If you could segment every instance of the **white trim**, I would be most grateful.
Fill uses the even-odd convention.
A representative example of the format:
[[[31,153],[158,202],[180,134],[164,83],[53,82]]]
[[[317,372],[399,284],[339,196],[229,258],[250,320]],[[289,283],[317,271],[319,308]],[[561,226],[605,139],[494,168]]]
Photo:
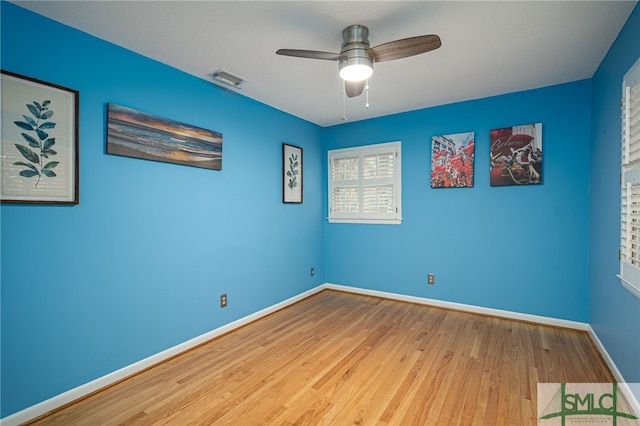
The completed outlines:
[[[622,374],[618,369],[615,363],[609,354],[593,328],[590,324],[588,328],[588,333],[597,349],[598,350],[613,374],[615,379],[618,383],[618,388],[623,392],[633,411],[636,416],[640,417],[640,386],[635,394],[629,385],[625,380]]]
[[[589,324],[585,323],[555,318],[515,312],[464,304],[433,299],[379,291],[326,283],[324,288],[359,294],[372,296],[401,301],[468,312],[536,323],[580,330],[584,331],[588,330]]]
[[[328,223],[336,223],[367,224],[397,225],[402,223],[402,168],[402,141],[396,141],[336,149],[327,151],[328,181],[327,191],[328,195]],[[393,204],[396,212],[389,212],[385,213],[379,212],[364,211],[364,188],[379,185],[377,184],[391,185],[393,189]],[[393,177],[389,177],[370,179],[365,179],[363,174],[365,169],[364,161],[367,156],[380,154],[385,155],[393,154]],[[350,187],[358,188],[358,195],[360,202],[358,212],[333,212],[333,193],[335,188]],[[333,163],[341,159],[358,159],[358,179],[352,178],[344,180],[333,180]]]
[[[431,306],[530,322],[587,331],[615,377],[633,409],[640,413],[639,395],[635,397],[613,361],[589,324],[585,323],[483,307],[420,297],[347,286],[329,283],[325,283],[298,295],[237,320],[163,351],[99,378],[53,397],[4,418],[0,419],[0,426],[16,426],[40,416],[119,381],[217,337],[227,333],[286,307],[326,289],[371,296]]]
[[[622,275],[618,274],[617,276],[620,280],[621,284],[630,292],[635,296],[635,297],[640,298],[640,289],[638,288],[632,283],[626,280]],[[630,268],[633,265],[629,265]]]
[[[626,381],[594,331],[590,324],[579,322],[502,310],[439,300],[359,288],[327,283],[321,287],[328,289],[395,300],[462,311],[531,322],[545,325],[556,326],[584,331],[587,331],[598,351],[604,359],[618,383],[618,387],[624,394],[636,416],[640,417],[640,384],[634,384],[635,393]]]
[[[386,219],[349,219],[331,218],[327,218],[328,222],[330,223],[365,224],[401,224],[403,219],[402,218],[385,220]]]
[[[640,83],[640,57],[623,77],[622,87],[621,138],[621,189],[620,206],[621,210],[620,221],[620,272],[618,276],[623,287],[632,293],[635,297],[640,298],[640,268],[633,262],[634,254],[637,254],[637,250],[633,249],[632,238],[632,214],[637,211],[637,205],[633,200],[634,195],[638,195],[635,189],[640,181],[640,162],[636,155],[630,159],[632,144],[637,151],[637,145],[640,140],[634,135],[632,139],[631,123],[635,118],[636,110],[631,111],[632,99],[632,94],[636,94],[636,88]]]
[[[1,419],[0,426],[16,426],[26,422],[106,387],[197,346],[284,308],[323,290],[322,285],[276,304],[208,332],[146,358],[82,385],[67,391]]]

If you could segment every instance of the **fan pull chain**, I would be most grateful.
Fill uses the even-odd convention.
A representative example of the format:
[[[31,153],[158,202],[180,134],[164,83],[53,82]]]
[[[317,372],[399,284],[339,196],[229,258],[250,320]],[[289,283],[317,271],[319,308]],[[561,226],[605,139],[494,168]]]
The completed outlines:
[[[366,95],[366,103],[365,105],[368,110],[369,106],[369,82],[367,78],[365,85]]]
[[[342,121],[347,121],[346,114],[346,88],[344,88],[344,84],[342,85],[343,89],[343,103],[343,110]]]

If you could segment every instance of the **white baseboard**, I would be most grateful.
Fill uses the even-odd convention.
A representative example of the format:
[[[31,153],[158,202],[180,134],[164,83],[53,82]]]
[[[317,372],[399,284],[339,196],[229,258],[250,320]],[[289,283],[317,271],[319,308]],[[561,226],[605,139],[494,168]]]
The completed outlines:
[[[631,384],[633,388],[627,383],[590,324],[554,318],[514,312],[444,301],[366,289],[327,283],[322,288],[395,300],[469,312],[525,321],[547,325],[587,331],[599,352],[603,357],[618,383],[618,387],[623,393],[630,404],[634,415],[640,417],[640,384]]]
[[[346,286],[336,284],[326,283],[286,300],[201,335],[125,367],[8,416],[0,420],[0,426],[16,426],[40,416],[119,381],[219,336],[227,333],[286,307],[326,289],[384,298],[388,299],[500,317],[580,330],[589,332],[595,342],[598,349],[605,359],[621,386],[620,387],[636,410],[640,411],[640,405],[629,388],[624,386],[624,381],[620,373],[589,324],[579,322],[470,305],[419,297]]]
[[[379,291],[327,283],[322,286],[323,288],[395,300],[425,305],[450,309],[480,314],[506,318],[548,325],[587,331],[590,326],[586,323],[521,313],[458,303],[439,300]]]
[[[618,383],[618,388],[623,392],[633,411],[635,416],[640,417],[640,384],[632,384],[636,392],[635,393],[626,381],[609,354],[593,328],[589,324],[588,332],[597,349],[600,353],[613,374],[615,379]]]
[[[158,353],[82,385],[60,394],[1,419],[0,426],[16,426],[56,409],[117,382],[210,340],[266,316],[323,290],[323,286],[319,286],[310,290],[218,328]]]

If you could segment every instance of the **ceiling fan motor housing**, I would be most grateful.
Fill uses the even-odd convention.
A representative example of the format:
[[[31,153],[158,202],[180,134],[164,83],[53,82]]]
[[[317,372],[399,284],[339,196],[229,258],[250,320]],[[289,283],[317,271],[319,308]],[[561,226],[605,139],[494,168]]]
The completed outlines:
[[[368,39],[369,30],[366,26],[357,24],[348,27],[344,29],[342,34],[343,42],[341,49],[339,63],[340,76],[347,81],[360,81],[365,80],[370,77],[373,69],[373,60],[368,51],[370,47]]]

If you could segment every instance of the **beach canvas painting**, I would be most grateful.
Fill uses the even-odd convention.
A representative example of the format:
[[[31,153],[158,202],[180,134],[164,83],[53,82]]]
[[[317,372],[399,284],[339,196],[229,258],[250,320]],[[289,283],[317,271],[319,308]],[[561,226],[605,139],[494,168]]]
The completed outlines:
[[[108,103],[107,132],[107,153],[111,154],[217,170],[222,170],[222,134],[217,132],[189,125],[129,108]]]

